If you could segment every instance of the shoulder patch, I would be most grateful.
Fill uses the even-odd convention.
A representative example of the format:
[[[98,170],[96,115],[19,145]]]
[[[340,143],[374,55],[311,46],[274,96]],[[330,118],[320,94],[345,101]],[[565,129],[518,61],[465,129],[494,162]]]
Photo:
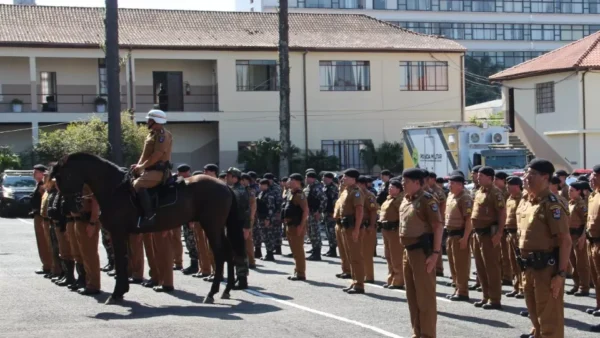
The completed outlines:
[[[428,192],[424,192],[423,196],[428,199],[432,199],[434,197]]]
[[[165,139],[165,137],[164,136],[160,136],[158,141],[160,142],[158,143],[163,143]]]
[[[438,209],[438,204],[436,203],[431,203],[429,204],[432,211],[437,212],[439,208]]]
[[[468,208],[472,208],[472,200],[468,199],[465,203],[466,207]]]
[[[561,217],[561,208],[557,206],[553,207],[551,207],[552,215],[552,216],[555,220],[559,220]]]
[[[549,200],[552,202],[556,202],[558,201],[557,197],[553,194],[551,194],[553,193],[549,194]]]
[[[355,194],[355,197],[360,197],[360,193],[358,190]]]

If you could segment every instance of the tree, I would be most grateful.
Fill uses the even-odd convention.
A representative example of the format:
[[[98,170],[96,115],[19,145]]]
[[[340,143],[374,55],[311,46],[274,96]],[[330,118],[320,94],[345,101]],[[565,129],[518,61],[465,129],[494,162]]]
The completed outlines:
[[[490,76],[502,70],[501,67],[491,62],[491,60],[487,55],[479,60],[473,57],[466,56],[465,60],[466,82],[465,88],[466,96],[466,105],[468,106],[497,99],[500,98],[500,88],[493,86],[490,82],[483,79],[484,77],[486,79]],[[478,76],[470,75],[471,74],[479,75]]]
[[[0,173],[7,169],[20,169],[21,163],[19,156],[11,151],[10,147],[6,146],[0,146]]]
[[[237,162],[244,165],[245,170],[252,170],[258,173],[264,173],[269,172],[278,176],[280,167],[280,157],[282,153],[282,147],[279,141],[267,137],[252,143],[247,147],[240,150],[238,156]],[[291,159],[297,158],[300,153],[300,149],[290,144]],[[293,166],[298,166],[297,160],[292,162]]]
[[[367,169],[370,174],[373,168],[377,163],[377,151],[372,141],[368,140],[363,143],[363,146],[360,150],[360,154],[362,161]]]
[[[314,152],[309,150],[308,154],[306,158],[306,164],[304,170],[295,170],[298,172],[304,172],[308,168],[313,168],[318,173],[325,171],[338,171],[340,167],[339,166],[339,159],[335,156],[326,154],[327,152],[320,150]],[[301,161],[302,165],[304,165],[304,161]]]
[[[381,169],[387,169],[394,173],[400,173],[403,169],[403,146],[398,142],[391,142],[385,141],[377,148],[376,155],[377,163]]]
[[[110,152],[110,145],[108,141],[108,128],[107,123],[101,121],[97,116],[87,121],[78,121],[69,124],[66,129],[60,129],[49,132],[40,131],[39,141],[34,147],[33,152],[38,161],[45,163],[55,161],[66,155],[76,152],[86,152],[106,158]],[[121,137],[124,147],[124,159],[129,163],[136,163],[144,146],[144,141],[147,130],[141,125],[135,124],[129,117],[127,113],[122,113],[121,118],[122,130]]]

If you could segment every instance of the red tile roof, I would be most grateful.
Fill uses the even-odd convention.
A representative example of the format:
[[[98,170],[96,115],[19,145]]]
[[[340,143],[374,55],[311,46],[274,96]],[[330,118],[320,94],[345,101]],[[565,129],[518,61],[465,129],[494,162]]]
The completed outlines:
[[[276,50],[278,45],[278,13],[227,12],[139,9],[119,9],[119,39],[122,46],[137,48],[172,49],[220,49],[224,50],[239,49],[261,49]],[[290,50],[316,49],[320,50],[383,51],[432,51],[465,52],[465,48],[457,42],[440,37],[416,33],[364,15],[335,14],[290,13]],[[44,46],[97,47],[104,39],[104,8],[0,5],[0,46]]]
[[[595,33],[557,49],[490,76],[489,80],[507,80],[556,72],[583,69],[600,69],[600,31]]]

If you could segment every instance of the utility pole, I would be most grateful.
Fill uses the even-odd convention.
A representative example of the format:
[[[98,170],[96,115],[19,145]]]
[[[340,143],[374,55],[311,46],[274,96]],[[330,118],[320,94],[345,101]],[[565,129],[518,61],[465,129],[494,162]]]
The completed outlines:
[[[110,145],[110,160],[119,165],[123,165],[122,160],[121,120],[120,111],[121,107],[120,98],[120,90],[119,75],[120,67],[119,60],[118,17],[118,0],[106,0],[106,16],[105,20],[106,42],[105,41],[106,51],[107,84],[108,98],[108,138]]]
[[[279,0],[280,5],[279,12],[279,55],[280,77],[280,136],[281,150],[279,168],[279,176],[281,177],[290,175],[290,96],[289,75],[290,71],[289,62],[289,33],[288,10],[288,0]]]

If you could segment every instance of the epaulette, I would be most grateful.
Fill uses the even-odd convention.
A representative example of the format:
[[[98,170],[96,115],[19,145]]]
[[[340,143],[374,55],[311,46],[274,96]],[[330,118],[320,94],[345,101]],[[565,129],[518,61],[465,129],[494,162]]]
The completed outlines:
[[[430,193],[425,191],[423,195],[424,197],[428,199],[432,199],[433,197],[434,196]]]
[[[558,200],[556,196],[552,193],[551,193],[548,195],[549,197],[550,202],[558,202]]]

